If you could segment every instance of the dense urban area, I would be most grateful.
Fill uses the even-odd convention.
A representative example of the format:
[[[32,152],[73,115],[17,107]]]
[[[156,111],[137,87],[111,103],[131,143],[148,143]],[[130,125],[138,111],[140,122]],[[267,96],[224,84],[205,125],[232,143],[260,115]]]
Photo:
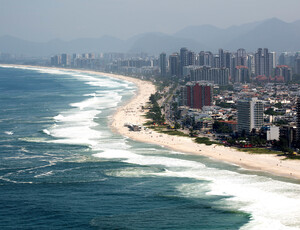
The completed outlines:
[[[299,158],[300,128],[300,101],[298,97],[300,90],[300,52],[286,52],[279,55],[274,52],[270,52],[267,48],[259,48],[255,53],[249,53],[244,49],[238,49],[235,53],[219,49],[218,53],[203,51],[196,53],[185,48],[181,48],[179,52],[170,54],[162,53],[157,57],[148,55],[144,53],[138,54],[112,53],[97,54],[92,53],[78,54],[61,54],[46,58],[26,58],[9,54],[0,54],[0,63],[7,63],[85,69],[111,73],[116,73],[153,81],[157,86],[157,93],[151,96],[147,116],[152,121],[147,124],[150,128],[173,135],[181,135],[195,137],[196,142],[208,144],[214,143],[237,147],[245,150],[249,149],[253,152],[262,153],[281,151],[291,158]]]

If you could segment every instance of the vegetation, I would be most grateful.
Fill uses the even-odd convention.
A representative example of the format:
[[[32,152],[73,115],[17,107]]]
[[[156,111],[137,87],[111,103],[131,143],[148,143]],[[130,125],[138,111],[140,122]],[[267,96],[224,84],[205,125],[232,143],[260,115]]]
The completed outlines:
[[[278,154],[281,152],[276,151],[266,148],[238,148],[238,151],[247,152],[247,153],[260,154]]]
[[[164,115],[162,115],[160,106],[158,105],[157,100],[159,100],[161,96],[156,92],[155,94],[151,94],[150,99],[150,101],[152,105],[152,107],[146,115],[147,118],[152,119],[153,123],[162,124],[166,121],[165,120]]]
[[[209,145],[216,144],[220,144],[218,142],[210,141],[209,138],[205,137],[197,137],[196,139],[195,137],[195,142],[201,144]]]
[[[281,137],[279,141],[275,141],[273,145],[274,145],[274,147],[281,151],[285,153],[292,154],[293,154],[293,150],[290,148],[289,148],[287,139],[286,139],[282,137]]]
[[[281,109],[283,107],[281,102],[277,102],[279,103],[274,104],[274,108],[275,107],[279,109]]]
[[[274,124],[279,126],[282,125],[287,125],[288,123],[288,121],[286,120],[280,119],[282,120],[279,120],[275,122],[274,123]]]
[[[236,109],[236,104],[228,103],[218,100],[217,102],[216,100],[216,106],[218,106],[222,108],[231,108]]]
[[[157,78],[155,82],[155,84],[157,88],[158,91],[163,91],[165,87],[167,87],[173,82],[167,78]]]
[[[174,119],[175,121],[180,119],[181,117],[181,112],[178,108],[178,104],[179,103],[175,102],[173,104],[172,102],[171,108],[172,110],[174,115]]]
[[[233,131],[229,126],[221,122],[217,121],[215,121],[213,125],[213,130],[217,133],[232,133]]]
[[[282,113],[274,111],[274,109],[272,108],[268,108],[264,113],[267,115],[274,115],[272,116],[284,115],[284,113]],[[277,106],[279,106],[278,104]]]
[[[225,85],[223,86],[219,86],[219,88],[215,89],[214,90],[215,93],[218,94],[219,94],[223,91],[233,91],[233,85]]]
[[[192,137],[196,137],[197,135],[196,130],[195,132],[193,128],[190,128],[189,131],[189,136]]]
[[[180,129],[181,128],[180,124],[176,122],[174,126],[174,129]]]
[[[162,130],[158,132],[163,133],[170,135],[184,136],[187,137],[188,135],[180,131],[176,130]]]
[[[286,154],[288,155],[284,155],[289,159],[291,159],[300,160],[300,155],[290,154]]]

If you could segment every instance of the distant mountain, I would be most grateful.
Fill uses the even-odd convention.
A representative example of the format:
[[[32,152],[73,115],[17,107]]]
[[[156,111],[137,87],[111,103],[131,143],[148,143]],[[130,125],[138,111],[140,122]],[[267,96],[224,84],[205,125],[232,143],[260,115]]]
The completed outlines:
[[[263,22],[258,25],[253,29],[242,35],[238,36],[234,38],[222,47],[230,50],[240,48],[242,47],[248,50],[255,50],[259,47],[266,47],[270,49],[278,52],[287,51],[296,51],[300,50],[300,22],[296,23],[287,23],[277,19],[273,18],[274,19],[267,20]]]
[[[179,38],[161,33],[147,33],[140,37],[134,42],[129,51],[130,52],[134,53],[145,52],[151,54],[158,54],[161,52],[172,53],[177,51],[182,47],[189,47],[189,49],[193,50],[197,50],[201,47],[202,49],[207,48],[202,44],[194,40],[185,38]]]
[[[214,50],[221,48],[231,50],[235,50],[239,48],[245,48],[246,50],[253,51],[260,47],[266,47],[272,50],[280,52],[283,51],[291,51],[300,50],[300,21],[289,23],[284,22],[276,18],[272,18],[264,21],[245,24],[238,26],[233,26],[226,29],[222,29],[215,27],[206,25],[204,26],[200,26],[188,27],[174,34],[174,36],[193,39],[206,45]]]
[[[41,43],[31,42],[27,41],[17,38],[10,36],[3,36],[1,37],[0,38],[0,52],[4,52],[16,54],[26,54],[35,55],[41,52],[41,51],[43,44]]]
[[[185,47],[196,52],[203,50],[210,50],[214,52],[221,48],[233,51],[239,48],[244,48],[248,51],[254,51],[258,48],[268,48],[273,51],[279,52],[286,51],[296,51],[300,50],[300,20],[291,23],[287,23],[276,18],[272,18],[264,21],[249,23],[238,26],[234,26],[224,29],[209,25],[194,26],[190,26],[170,35],[162,33],[151,33],[139,34],[128,39],[124,40],[109,36],[104,36],[100,38],[87,38],[75,39],[71,41],[63,41],[58,39],[43,43],[32,42],[9,36],[4,36],[0,37],[0,52],[29,55],[34,56],[44,56],[53,55],[59,53],[107,52],[131,52],[135,53],[144,52],[151,54],[158,54],[163,51],[169,54],[178,51],[181,47]]]
[[[191,26],[187,27],[175,33],[174,36],[179,37],[191,39],[195,40],[208,46],[213,48],[214,49],[222,48],[225,44],[229,42],[234,38],[242,35],[250,31],[256,27],[260,22],[253,22],[255,23],[250,23],[244,24],[240,26],[233,26],[226,29],[221,29],[211,25]]]

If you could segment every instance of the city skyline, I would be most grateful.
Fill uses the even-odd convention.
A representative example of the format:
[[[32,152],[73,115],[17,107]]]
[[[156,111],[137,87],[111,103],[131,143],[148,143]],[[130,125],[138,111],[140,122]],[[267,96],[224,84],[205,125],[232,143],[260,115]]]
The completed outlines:
[[[118,0],[109,1],[105,0],[98,1],[92,0],[87,2],[82,0],[48,1],[44,1],[30,0],[26,1],[6,0],[1,0],[0,19],[0,36],[9,35],[32,41],[38,41],[43,42],[55,39],[71,40],[75,38],[90,37],[94,38],[108,35],[123,39],[127,39],[140,33],[155,32],[170,34],[174,33],[188,26],[197,25],[211,25],[221,28],[227,28],[232,26],[266,20],[274,17],[289,23],[300,20],[297,10],[300,8],[300,2],[296,0],[289,0],[289,5],[286,2],[266,0],[262,2],[257,0],[251,1],[240,1],[234,0],[224,1],[216,0],[208,2],[191,0],[185,1],[177,1],[165,0],[158,3],[154,2],[131,0],[122,1]]]

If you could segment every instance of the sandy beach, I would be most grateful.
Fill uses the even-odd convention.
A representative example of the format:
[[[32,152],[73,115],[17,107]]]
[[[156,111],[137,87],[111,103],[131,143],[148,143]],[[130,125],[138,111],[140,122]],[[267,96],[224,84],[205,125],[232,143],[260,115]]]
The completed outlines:
[[[280,156],[264,154],[250,154],[238,151],[236,149],[223,146],[215,145],[208,146],[203,144],[196,144],[191,138],[178,136],[173,136],[156,132],[149,129],[148,130],[142,129],[141,131],[137,132],[130,131],[129,128],[124,126],[124,124],[129,123],[142,125],[148,120],[144,117],[145,113],[142,108],[149,100],[150,95],[156,91],[155,87],[151,82],[125,76],[119,75],[86,70],[57,68],[52,68],[55,69],[66,70],[106,76],[132,82],[138,87],[136,94],[130,101],[118,108],[112,118],[111,125],[113,131],[137,141],[160,145],[177,151],[192,154],[196,154],[206,156],[213,159],[237,165],[245,169],[255,170],[270,173],[274,175],[297,179],[300,179],[300,161],[296,160],[290,160]],[[52,67],[28,66],[21,66],[19,67],[46,68],[48,69]],[[4,65],[7,66],[18,66],[16,65]]]
[[[208,146],[203,144],[196,144],[191,138],[178,136],[173,136],[156,132],[152,130],[143,130],[139,132],[130,131],[127,127],[124,126],[125,123],[139,124],[141,125],[147,121],[144,111],[142,110],[142,106],[145,106],[148,101],[151,94],[155,92],[155,87],[152,83],[132,78],[116,75],[109,75],[112,77],[116,77],[120,79],[125,79],[134,83],[139,87],[135,97],[125,105],[119,108],[113,117],[112,126],[117,132],[134,140],[160,145],[177,151],[193,154],[198,154],[209,157],[213,159],[222,161],[240,166],[245,169],[256,170],[270,173],[275,175],[287,177],[296,179],[300,179],[300,161],[296,160],[289,160],[279,156],[264,154],[251,154],[238,151],[236,149],[217,145]],[[103,75],[107,75],[104,72]]]

